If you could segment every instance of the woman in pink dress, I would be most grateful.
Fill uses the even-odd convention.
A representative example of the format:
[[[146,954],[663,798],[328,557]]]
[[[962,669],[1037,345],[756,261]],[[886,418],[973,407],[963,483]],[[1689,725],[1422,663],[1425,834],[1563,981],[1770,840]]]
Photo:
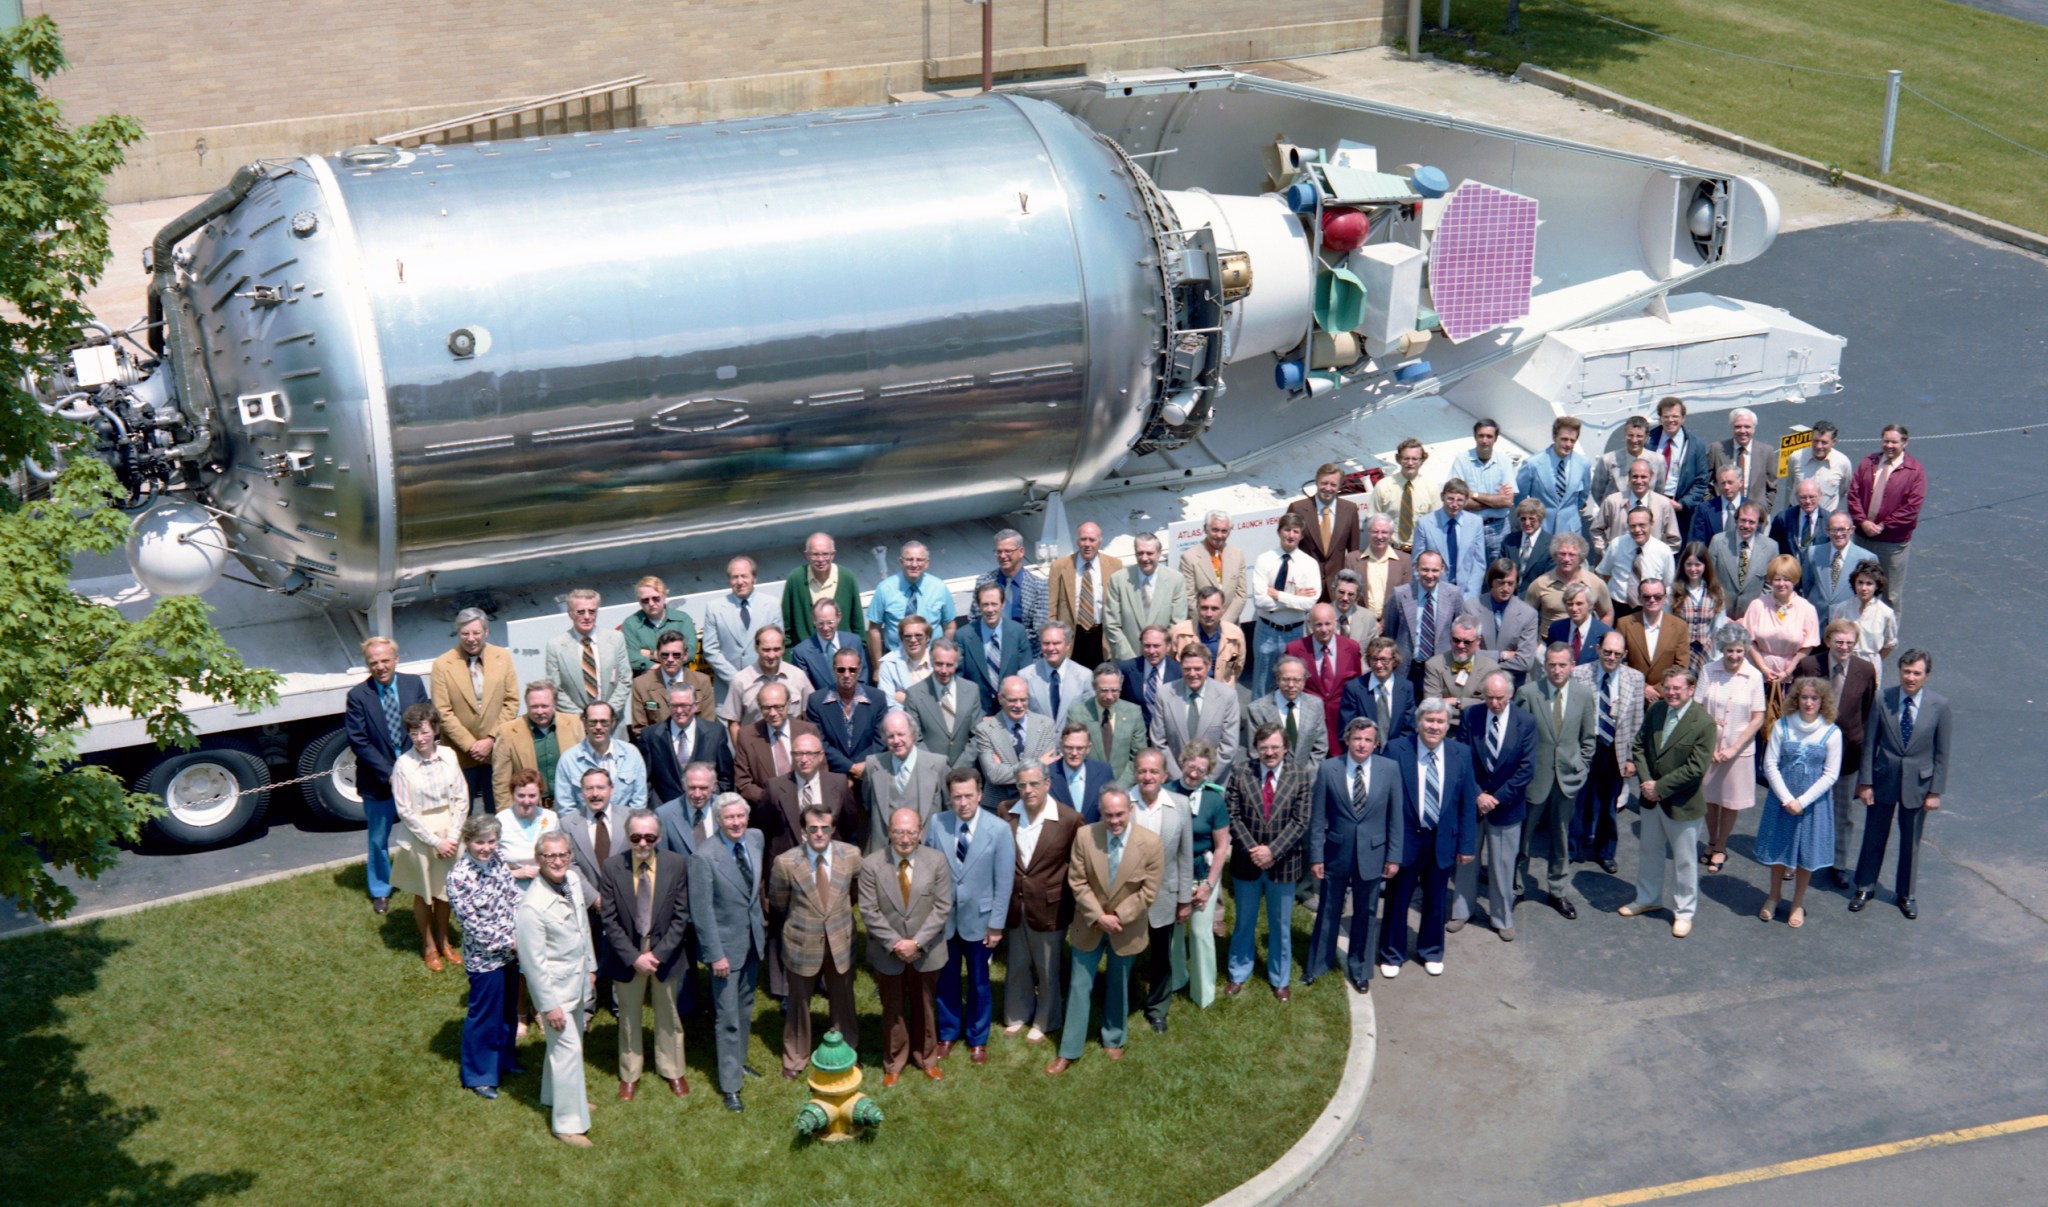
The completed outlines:
[[[1764,721],[1765,702],[1764,677],[1748,660],[1751,638],[1740,625],[1729,624],[1716,631],[1714,641],[1720,657],[1706,667],[1700,678],[1696,699],[1714,721],[1718,733],[1712,763],[1700,790],[1707,803],[1706,871],[1719,873],[1727,859],[1726,844],[1739,812],[1755,804],[1755,738]]]
[[[1750,659],[1764,677],[1767,699],[1765,724],[1771,724],[1787,710],[1786,695],[1800,660],[1820,645],[1820,624],[1816,609],[1796,592],[1801,573],[1797,557],[1781,554],[1771,559],[1766,568],[1767,593],[1750,602],[1742,621],[1751,638]]]

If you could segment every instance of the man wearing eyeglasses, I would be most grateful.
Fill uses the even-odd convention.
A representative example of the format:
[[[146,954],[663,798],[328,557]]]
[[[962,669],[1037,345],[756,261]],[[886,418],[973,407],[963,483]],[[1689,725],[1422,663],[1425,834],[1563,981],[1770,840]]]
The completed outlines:
[[[647,729],[668,720],[672,714],[668,697],[673,690],[687,687],[693,691],[694,713],[711,714],[715,691],[710,677],[688,666],[689,646],[687,638],[679,632],[669,631],[656,636],[652,667],[634,678],[631,684],[632,711],[628,715],[628,738],[636,742]]]
[[[1447,648],[1428,659],[1424,667],[1422,698],[1443,698],[1450,706],[1453,727],[1460,722],[1466,705],[1481,698],[1483,684],[1487,676],[1500,669],[1497,663],[1481,651],[1481,636],[1478,621],[1468,614],[1461,614],[1452,621]]]
[[[630,706],[631,674],[625,640],[616,628],[599,630],[597,622],[601,603],[600,593],[585,587],[568,592],[565,609],[571,628],[549,639],[545,656],[546,677],[557,685],[556,711],[579,718],[588,702],[605,701],[612,705],[615,715],[627,713]]]
[[[651,810],[635,808],[626,819],[628,850],[616,853],[601,866],[600,883],[603,946],[598,955],[603,974],[614,983],[618,1029],[619,1100],[632,1100],[643,1069],[642,1005],[652,989],[655,1019],[655,1066],[658,1074],[678,1098],[689,1093],[684,1067],[684,1040],[677,1004],[677,979],[688,971],[685,956],[689,924],[686,859],[661,848],[661,822]]]

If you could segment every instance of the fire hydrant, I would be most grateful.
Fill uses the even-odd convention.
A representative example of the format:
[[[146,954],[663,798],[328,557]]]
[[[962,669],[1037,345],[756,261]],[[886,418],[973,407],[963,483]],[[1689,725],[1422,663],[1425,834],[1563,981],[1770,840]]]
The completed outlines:
[[[815,1097],[802,1107],[796,1121],[796,1131],[825,1143],[853,1139],[857,1128],[878,1126],[883,1120],[883,1112],[877,1103],[859,1090],[862,1080],[856,1053],[837,1030],[827,1031],[813,1057],[808,1083]]]

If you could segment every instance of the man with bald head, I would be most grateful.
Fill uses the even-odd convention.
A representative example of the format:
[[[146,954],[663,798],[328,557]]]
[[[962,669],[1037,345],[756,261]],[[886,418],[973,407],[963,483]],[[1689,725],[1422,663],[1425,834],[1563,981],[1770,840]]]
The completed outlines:
[[[1103,536],[1100,526],[1092,521],[1081,523],[1075,534],[1076,552],[1053,561],[1048,583],[1050,620],[1068,626],[1071,659],[1083,667],[1095,667],[1108,656],[1105,621],[1110,584],[1123,567],[1122,560],[1102,552]]]
[[[927,825],[943,805],[946,775],[950,768],[944,757],[915,743],[909,713],[897,711],[886,714],[880,723],[883,750],[869,757],[860,780],[862,803],[868,818],[885,818],[902,808],[913,808]],[[886,827],[870,824],[863,854],[871,854],[886,845]]]
[[[859,901],[868,936],[867,954],[881,1002],[885,1052],[884,1087],[894,1087],[907,1064],[915,1064],[931,1081],[943,1078],[938,1064],[935,993],[937,977],[947,957],[946,937],[954,906],[953,879],[944,854],[923,844],[924,830],[917,811],[905,808],[888,817],[888,845],[863,859],[859,882]]]
[[[755,701],[761,719],[742,728],[734,747],[734,788],[751,806],[758,807],[764,799],[768,783],[791,773],[791,742],[800,734],[818,735],[817,727],[792,713],[793,696],[783,684],[765,684]]]
[[[786,580],[781,603],[781,621],[793,647],[813,637],[817,603],[831,601],[836,607],[834,619],[852,633],[862,632],[865,624],[858,581],[850,571],[836,564],[836,544],[830,534],[820,531],[810,535],[803,546],[805,565],[792,572]]]
[[[1287,646],[1285,654],[1301,659],[1305,672],[1305,690],[1323,702],[1325,731],[1333,737],[1339,732],[1339,707],[1345,684],[1364,672],[1361,646],[1342,632],[1337,608],[1328,602],[1315,605],[1309,612],[1307,634]]]
[[[1017,768],[1031,763],[1046,768],[1058,759],[1057,729],[1051,719],[1030,709],[1030,688],[1022,677],[1012,675],[1002,680],[998,695],[998,712],[977,724],[974,740],[976,766],[984,782],[984,807],[992,808],[1001,802],[1014,799]]]
[[[1065,1020],[1058,1055],[1045,1069],[1049,1075],[1061,1075],[1085,1050],[1093,986],[1098,975],[1105,977],[1105,1005],[1100,1034],[1105,1056],[1114,1061],[1122,1059],[1128,1014],[1130,970],[1137,957],[1147,949],[1150,940],[1149,911],[1160,890],[1164,853],[1159,837],[1134,823],[1131,797],[1121,789],[1110,788],[1099,799],[1102,820],[1081,830],[1070,855],[1068,877],[1076,905],[1068,933],[1071,955]]]
[[[1678,525],[1676,505],[1655,489],[1656,467],[1646,458],[1636,458],[1628,463],[1625,481],[1602,499],[1598,516],[1590,533],[1595,557],[1603,557],[1610,546],[1627,533],[1628,512],[1641,508],[1650,512],[1652,535],[1666,544],[1674,554],[1681,546],[1683,534]]]

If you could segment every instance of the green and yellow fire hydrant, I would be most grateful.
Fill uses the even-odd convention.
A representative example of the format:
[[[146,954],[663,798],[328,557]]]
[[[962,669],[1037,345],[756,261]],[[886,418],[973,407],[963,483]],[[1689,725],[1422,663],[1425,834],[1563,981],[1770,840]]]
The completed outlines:
[[[883,1121],[883,1113],[877,1102],[860,1092],[862,1077],[855,1051],[835,1029],[827,1032],[813,1056],[808,1083],[815,1097],[802,1107],[796,1121],[796,1131],[825,1143],[853,1139],[857,1128],[873,1128]]]

